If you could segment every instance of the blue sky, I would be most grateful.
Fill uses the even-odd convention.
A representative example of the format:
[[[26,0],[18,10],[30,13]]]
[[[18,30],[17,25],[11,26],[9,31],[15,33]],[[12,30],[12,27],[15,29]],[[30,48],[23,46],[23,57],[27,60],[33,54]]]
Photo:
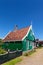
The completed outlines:
[[[18,25],[18,29],[21,28],[23,28],[30,25],[31,24],[31,20],[32,22],[33,30],[36,38],[42,39],[43,41],[43,0],[0,0],[0,38],[3,38],[8,32],[13,30],[15,25],[17,24]]]

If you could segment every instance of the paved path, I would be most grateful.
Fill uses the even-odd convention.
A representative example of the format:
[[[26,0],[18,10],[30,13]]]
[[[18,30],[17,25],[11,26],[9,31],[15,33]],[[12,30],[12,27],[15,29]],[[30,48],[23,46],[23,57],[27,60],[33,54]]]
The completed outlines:
[[[43,65],[43,48],[39,49],[37,49],[37,51],[30,56],[26,57],[23,57],[23,61],[20,62],[16,65]]]

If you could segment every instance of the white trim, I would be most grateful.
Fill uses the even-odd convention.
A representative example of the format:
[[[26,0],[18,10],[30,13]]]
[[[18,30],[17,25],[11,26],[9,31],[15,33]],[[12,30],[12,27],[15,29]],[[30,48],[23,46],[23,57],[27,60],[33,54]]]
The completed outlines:
[[[7,40],[4,42],[13,42],[20,41],[22,40]]]
[[[6,37],[11,31],[9,31],[3,39],[7,38]]]
[[[26,35],[27,37],[30,31],[31,28],[32,30],[32,25],[30,25],[30,26],[27,33],[22,39],[22,42],[26,37]]]

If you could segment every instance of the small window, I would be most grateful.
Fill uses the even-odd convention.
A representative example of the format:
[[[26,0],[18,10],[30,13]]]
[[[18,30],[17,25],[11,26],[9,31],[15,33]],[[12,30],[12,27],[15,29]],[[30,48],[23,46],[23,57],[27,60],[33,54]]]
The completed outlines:
[[[8,42],[6,44],[8,47]]]

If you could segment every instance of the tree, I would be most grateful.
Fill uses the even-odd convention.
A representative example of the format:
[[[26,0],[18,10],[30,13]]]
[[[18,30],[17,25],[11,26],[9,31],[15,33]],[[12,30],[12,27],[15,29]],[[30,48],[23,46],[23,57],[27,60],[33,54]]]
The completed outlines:
[[[0,39],[0,45],[4,44],[3,43],[2,39]]]

